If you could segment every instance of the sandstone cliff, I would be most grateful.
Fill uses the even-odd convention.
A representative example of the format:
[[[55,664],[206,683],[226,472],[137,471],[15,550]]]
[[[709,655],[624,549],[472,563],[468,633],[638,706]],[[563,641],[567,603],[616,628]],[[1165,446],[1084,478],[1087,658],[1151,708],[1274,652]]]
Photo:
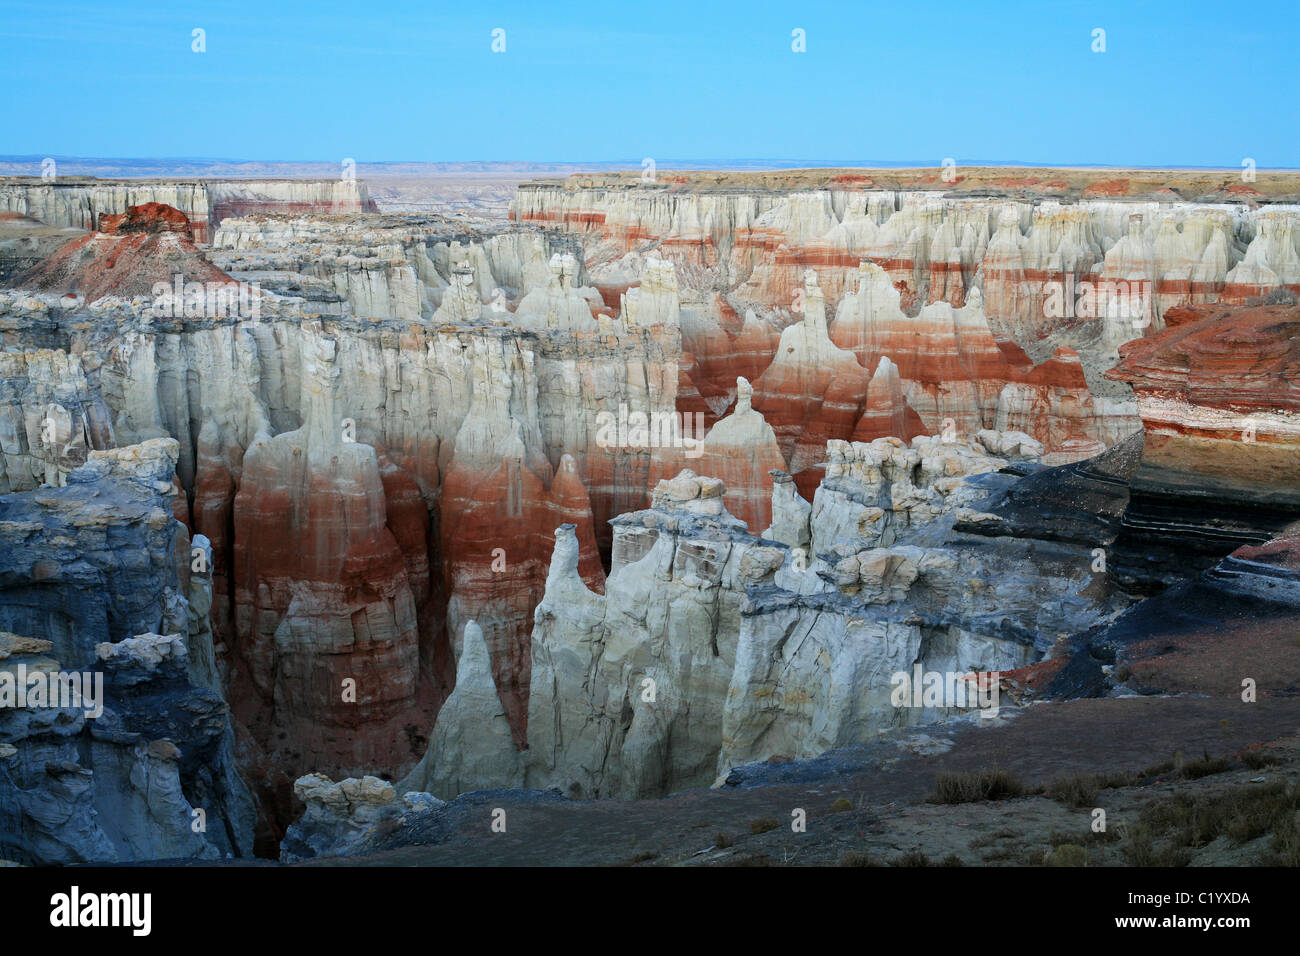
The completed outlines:
[[[6,858],[34,864],[127,862],[163,858],[212,858],[253,853],[257,806],[235,768],[235,737],[223,693],[203,680],[202,661],[212,655],[207,622],[190,616],[191,602],[207,592],[205,570],[194,570],[189,534],[169,513],[177,444],[163,439],[91,455],[88,463],[68,473],[66,486],[6,495],[0,502],[0,631],[0,669],[11,681],[19,672],[98,674],[104,689],[98,712],[56,701],[0,708],[0,848]]]

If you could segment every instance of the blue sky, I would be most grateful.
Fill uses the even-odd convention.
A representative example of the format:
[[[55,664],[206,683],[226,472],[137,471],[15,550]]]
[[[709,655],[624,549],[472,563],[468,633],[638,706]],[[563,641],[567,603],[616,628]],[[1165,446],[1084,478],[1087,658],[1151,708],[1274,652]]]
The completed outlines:
[[[993,160],[1071,164],[1239,166],[1249,156],[1262,168],[1300,166],[1300,12],[1295,2],[1171,0],[1096,2],[728,3],[618,0],[590,3],[401,2],[53,3],[0,0],[0,72],[5,104],[0,154],[112,157],[210,157],[269,160],[446,161],[477,160],[572,161],[769,159],[972,163]],[[791,52],[791,31],[805,30],[807,53]],[[206,53],[191,52],[194,28],[206,30]],[[494,28],[505,29],[506,52],[491,51]],[[1092,52],[1094,28],[1106,30],[1106,52]]]

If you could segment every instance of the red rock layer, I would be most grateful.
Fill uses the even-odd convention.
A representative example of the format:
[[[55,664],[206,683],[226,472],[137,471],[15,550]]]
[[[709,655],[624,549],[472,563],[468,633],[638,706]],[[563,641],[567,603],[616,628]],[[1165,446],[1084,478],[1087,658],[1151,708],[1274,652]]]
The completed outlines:
[[[1084,198],[1109,197],[1124,196],[1128,195],[1131,185],[1130,181],[1126,179],[1115,179],[1113,180],[1099,181],[1087,186],[1083,192]]]
[[[932,260],[929,269],[929,302],[944,301],[959,309],[965,304],[966,294],[966,285],[961,260],[937,261]]]
[[[718,419],[712,408],[722,396],[718,394],[716,387],[708,387],[708,398],[698,387],[695,380],[701,373],[694,356],[689,352],[683,351],[681,359],[681,364],[678,371],[678,381],[676,397],[676,408],[678,413],[692,416],[696,413],[702,414],[706,423],[711,424]]]
[[[1260,298],[1282,290],[1300,298],[1300,284],[1290,284],[1270,285],[1235,282],[1233,283],[1224,283],[1217,291],[1216,301],[1226,305],[1245,306]]]
[[[1267,564],[1293,571],[1300,571],[1300,532],[1275,537],[1262,545],[1242,547],[1232,553],[1233,558],[1257,564]]]
[[[1012,342],[995,338],[984,316],[979,290],[972,290],[966,306],[956,310],[945,302],[931,303],[912,318],[902,313],[891,290],[881,284],[878,273],[869,268],[857,302],[843,307],[829,333],[836,344],[853,351],[864,368],[877,368],[885,356],[896,368],[907,410],[902,410],[896,399],[881,400],[884,409],[869,416],[861,434],[870,434],[891,426],[915,430],[917,415],[926,434],[938,434],[946,425],[970,435],[986,427],[1023,430],[1043,442],[1050,452],[1080,453],[1096,448],[1097,439],[1092,400],[1078,355],[1062,349],[1050,360],[1035,367],[1026,353]],[[903,417],[892,421],[896,409]]]
[[[164,232],[174,232],[193,240],[194,236],[189,219],[179,210],[165,204],[152,202],[130,207],[123,213],[115,215],[105,214],[100,216],[97,232],[107,235],[154,234]]]
[[[944,419],[951,419],[956,430],[971,433],[988,426],[1000,392],[1007,382],[1021,380],[1031,364],[1023,352],[1011,345],[1007,351],[994,338],[978,310],[978,299],[973,299],[970,308],[957,312],[945,303],[933,303],[911,318],[896,310],[885,310],[867,319],[837,320],[830,333],[833,341],[853,351],[864,368],[876,368],[882,357],[888,357],[896,367],[910,403],[934,435],[943,427]],[[1007,362],[1008,354],[1018,354],[1023,358],[1024,367],[1014,367]]]
[[[775,359],[754,384],[754,408],[761,412],[774,430],[782,454],[802,494],[808,497],[819,482],[827,440],[849,438],[856,426],[867,394],[868,376],[852,352],[834,346],[827,334],[824,307],[815,283],[809,279],[805,318],[783,332]]]
[[[869,383],[864,409],[850,440],[857,442],[869,442],[881,437],[898,437],[909,443],[914,436],[930,434],[924,423],[914,409],[907,402],[897,368],[887,357],[882,357]]]
[[[1173,432],[1231,437],[1240,433],[1236,416],[1279,414],[1286,417],[1300,413],[1300,306],[1231,307],[1214,305],[1172,310],[1166,317],[1167,327],[1159,333],[1120,346],[1121,361],[1106,377],[1130,384],[1139,397],[1202,409],[1214,409],[1231,413],[1228,417],[1206,416],[1164,421],[1159,426]],[[1256,431],[1258,440],[1267,441],[1282,437],[1267,427]]]
[[[365,444],[321,442],[313,449],[304,428],[254,445],[247,453],[233,512],[234,658],[231,692],[233,711],[263,750],[292,776],[317,769],[334,776],[384,767],[399,773],[416,759],[403,729],[431,704],[432,682],[421,680],[417,603],[427,597],[428,568],[427,515],[414,505],[413,486]]]
[[[750,313],[742,320],[722,297],[718,295],[714,300],[712,315],[682,320],[682,365],[685,376],[677,401],[678,412],[706,411],[706,425],[711,427],[735,399],[735,382],[738,377],[756,379],[771,362],[780,337],[779,331]]]
[[[183,281],[238,286],[235,279],[208,263],[194,244],[191,224],[181,211],[159,202],[130,207],[124,214],[101,216],[100,231],[72,240],[59,248],[54,254],[18,279],[17,286],[42,291],[77,293],[90,302],[109,294],[122,297],[152,296],[154,286],[160,282],[172,287],[178,274]]]
[[[614,244],[624,253],[632,251],[650,241],[655,242],[658,253],[683,264],[687,263],[707,268],[717,267],[721,259],[714,237],[706,231],[688,231],[660,237],[640,223],[611,220],[604,211],[567,207],[562,209],[532,210],[519,214],[512,210],[510,214],[511,221],[534,224],[580,233],[597,235]]]
[[[771,525],[772,471],[785,472],[786,466],[773,430],[760,413],[752,408],[753,390],[749,382],[742,378],[737,381],[737,402],[735,410],[714,427],[705,441],[702,455],[697,460],[684,460],[683,465],[698,474],[721,479],[725,483],[724,506],[730,514],[744,521],[752,533],[760,534]]]
[[[195,482],[192,509],[192,526],[195,532],[205,535],[211,543],[213,558],[211,571],[213,592],[212,623],[216,644],[232,641],[230,570],[233,562],[233,508],[236,491],[236,482],[231,470],[242,463],[243,449],[236,445],[226,448],[219,447],[214,434],[206,429],[200,432],[197,446]]]
[[[1057,349],[1051,358],[1022,372],[1011,379],[1000,395],[994,427],[1000,430],[1026,432],[1042,443],[1049,453],[1058,456],[1049,460],[1060,462],[1072,458],[1085,458],[1101,452],[1106,445],[1097,439],[1093,404],[1080,358],[1073,350],[1063,347]]]
[[[1175,487],[1185,487],[1268,510],[1300,509],[1300,318],[1300,306],[1205,306],[1178,312],[1171,327],[1121,346],[1121,362],[1106,376],[1132,385],[1147,438],[1139,479]]]
[[[550,548],[554,547],[554,529],[567,523],[575,525],[575,534],[579,543],[579,573],[587,586],[598,593],[604,593],[605,577],[599,554],[595,545],[595,526],[590,499],[572,456],[563,455],[549,494],[550,516]]]
[[[730,369],[738,376],[742,376],[752,381],[758,378],[771,362],[775,355],[780,339],[780,331],[764,321],[757,318],[751,312],[746,315],[745,321],[740,331],[733,340],[733,351],[729,364]]]
[[[441,507],[441,550],[447,592],[451,595],[451,610],[458,621],[475,620],[481,628],[492,660],[494,679],[518,746],[525,746],[533,612],[544,593],[556,526],[567,523],[575,524],[580,550],[579,570],[588,586],[602,593],[604,578],[595,539],[591,503],[572,458],[565,455],[548,491],[545,480],[519,459],[505,459],[487,473],[453,461],[445,476]]]

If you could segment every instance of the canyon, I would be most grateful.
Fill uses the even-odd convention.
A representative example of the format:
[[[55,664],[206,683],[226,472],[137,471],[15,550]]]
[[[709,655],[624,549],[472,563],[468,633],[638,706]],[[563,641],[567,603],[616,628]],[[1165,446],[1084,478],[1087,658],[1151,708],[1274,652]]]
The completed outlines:
[[[0,858],[36,864],[262,856],[294,861],[366,852],[457,810],[473,791],[546,792],[564,800],[660,800],[932,726],[1001,734],[1029,701],[1128,697],[1173,594],[1228,608],[1260,600],[1285,621],[1300,607],[1294,558],[1300,503],[1300,183],[1266,175],[1251,195],[1173,175],[971,170],[956,184],[887,170],[661,174],[655,181],[601,171],[518,185],[505,219],[380,210],[360,180],[0,180],[0,669],[106,670],[107,710],[100,722],[64,710],[0,709]],[[946,699],[899,706],[894,676],[945,673],[1002,695],[997,713]]]

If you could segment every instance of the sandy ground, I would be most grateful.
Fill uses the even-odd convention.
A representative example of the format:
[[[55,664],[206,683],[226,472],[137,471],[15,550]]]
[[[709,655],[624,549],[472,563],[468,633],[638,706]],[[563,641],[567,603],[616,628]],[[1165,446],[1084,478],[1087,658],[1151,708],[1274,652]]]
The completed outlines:
[[[914,851],[935,862],[954,855],[965,865],[1039,865],[1060,862],[1053,854],[1062,842],[1082,847],[1089,865],[1122,865],[1141,806],[1173,795],[1262,786],[1274,779],[1295,780],[1300,774],[1300,699],[1287,697],[1245,704],[1234,698],[1179,697],[1098,699],[1031,705],[988,728],[959,724],[887,734],[872,745],[833,753],[814,760],[745,767],[738,785],[640,801],[569,801],[531,791],[491,791],[462,797],[433,833],[403,833],[394,842],[425,841],[344,860],[324,860],[308,865],[837,865],[865,852],[874,863],[888,864]],[[940,771],[1007,770],[1026,784],[1029,795],[1016,799],[954,805],[926,803]],[[1149,772],[1132,785],[1099,791],[1092,805],[1075,809],[1042,794],[1053,781],[1083,773]],[[1228,770],[1196,780],[1184,780],[1171,764],[1239,753],[1266,741],[1283,762],[1256,772],[1231,759]],[[1269,852],[1266,838],[1239,846],[1223,840],[1193,851],[1193,864],[1261,863]],[[1110,836],[1091,837],[1092,810],[1105,809]],[[499,807],[506,812],[506,833],[491,831],[492,812]],[[793,832],[795,810],[806,813],[806,832]]]

